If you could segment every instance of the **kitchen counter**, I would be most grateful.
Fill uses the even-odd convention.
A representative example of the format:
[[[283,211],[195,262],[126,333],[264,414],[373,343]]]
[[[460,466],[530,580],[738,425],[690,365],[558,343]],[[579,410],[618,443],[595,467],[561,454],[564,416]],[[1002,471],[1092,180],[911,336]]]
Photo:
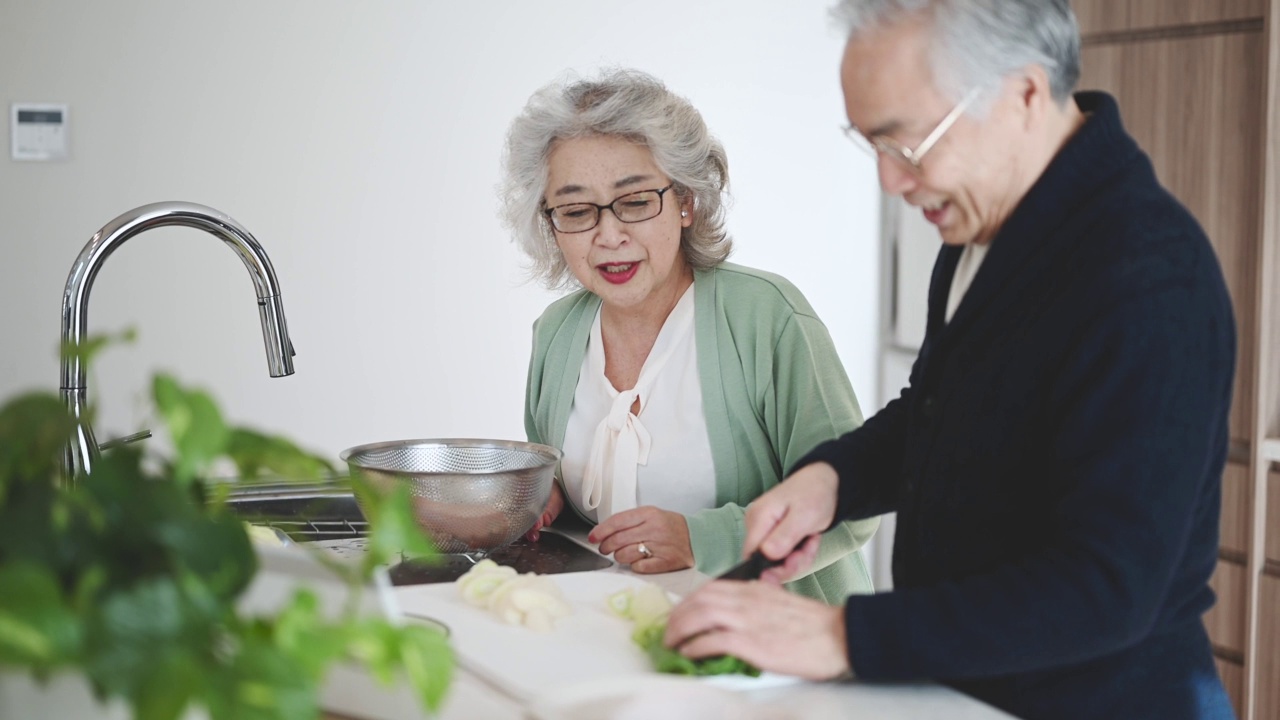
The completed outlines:
[[[653,684],[655,697],[688,688],[704,695],[663,708],[640,708],[631,717],[651,716],[660,710],[665,720],[677,720],[683,707],[691,717],[706,717],[707,708],[739,719],[744,711],[752,718],[839,718],[864,717],[882,720],[1008,720],[1011,716],[949,688],[934,684],[887,685],[853,681],[817,683],[791,681],[754,683],[750,678],[735,686],[649,673],[620,679],[612,685],[640,689]],[[629,700],[600,704],[586,711],[585,704],[612,683],[600,677],[599,662],[592,669],[598,672],[592,682],[574,684],[575,670],[570,663],[556,656],[557,630],[541,637],[521,628],[505,628],[494,618],[494,633],[455,633],[454,642],[460,656],[456,679],[440,716],[446,720],[480,718],[504,719],[601,717],[601,707],[615,709]],[[544,686],[546,696],[530,700],[517,683],[503,682],[482,659],[492,657],[507,659],[521,651],[510,638],[538,644],[546,663],[526,665],[534,675],[541,673],[564,685]],[[676,595],[685,596],[710,579],[693,570],[654,575],[636,575],[625,566],[615,565],[607,569],[577,574],[597,576],[590,578],[557,575],[564,587],[578,587],[588,580],[593,584],[626,583],[638,578],[657,584]],[[405,613],[429,616],[441,609],[428,593],[442,593],[441,585],[425,592],[420,586],[399,588],[395,591]],[[570,530],[565,533],[587,547],[584,530]],[[576,639],[562,634],[559,643],[569,645]],[[577,696],[584,705],[574,706],[570,701]],[[500,633],[530,633],[524,636]]]
[[[735,720],[869,718],[880,720],[1008,720],[1008,715],[950,689],[934,684],[886,685],[857,682],[810,683],[777,676],[688,679],[655,673],[629,638],[630,626],[604,609],[605,593],[648,581],[684,597],[710,579],[693,570],[657,575],[637,575],[615,564],[605,570],[552,575],[576,610],[548,635],[504,625],[486,613],[463,604],[453,584],[405,586],[392,590],[389,582],[367,590],[372,606],[386,607],[378,599],[391,590],[410,623],[415,616],[445,620],[460,662],[439,717],[445,720],[600,720],[625,707],[629,718],[731,718]],[[0,716],[9,720],[52,717],[128,717],[122,702],[105,709],[94,700],[82,676],[61,677],[45,687],[24,674],[0,672]],[[263,569],[242,601],[242,611],[255,612],[270,608],[304,582],[324,604],[349,601],[349,588],[307,554],[277,546],[258,546]],[[360,668],[338,664],[329,670],[321,706],[333,709],[325,718],[361,717],[382,720],[430,720],[406,684],[385,688]],[[192,711],[183,720],[200,720],[208,715]],[[576,540],[588,549],[581,532]],[[650,704],[637,709],[636,701]]]

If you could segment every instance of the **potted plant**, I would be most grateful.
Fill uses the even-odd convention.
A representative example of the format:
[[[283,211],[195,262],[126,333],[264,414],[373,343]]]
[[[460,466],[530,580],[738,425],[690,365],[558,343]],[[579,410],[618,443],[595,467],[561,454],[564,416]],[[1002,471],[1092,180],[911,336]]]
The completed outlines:
[[[453,656],[444,636],[426,627],[346,614],[335,619],[317,611],[315,595],[302,589],[273,614],[249,618],[237,610],[237,601],[257,572],[256,554],[243,522],[226,508],[227,486],[206,479],[219,463],[234,463],[241,477],[272,476],[307,480],[333,473],[328,462],[283,438],[228,425],[210,395],[184,387],[165,374],[153,381],[153,400],[172,441],[172,456],[163,458],[132,445],[106,452],[87,475],[64,487],[59,481],[59,459],[76,423],[56,394],[41,392],[23,393],[0,406],[0,675],[21,673],[41,682],[82,677],[100,701],[123,702],[139,720],[168,720],[201,710],[215,720],[301,720],[319,716],[318,691],[329,668],[338,662],[359,662],[378,678],[406,677],[428,709],[438,708],[451,678]],[[359,565],[331,564],[353,588],[398,553],[430,554],[430,545],[412,518],[407,492],[376,495],[355,484],[370,520],[369,553]],[[86,344],[85,360],[104,343]]]

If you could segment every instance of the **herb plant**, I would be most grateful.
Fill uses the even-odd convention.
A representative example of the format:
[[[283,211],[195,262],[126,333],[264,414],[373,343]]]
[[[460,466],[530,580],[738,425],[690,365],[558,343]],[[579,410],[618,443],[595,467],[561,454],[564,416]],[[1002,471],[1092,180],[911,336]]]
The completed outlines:
[[[59,486],[59,459],[75,425],[62,401],[52,393],[25,393],[0,407],[0,670],[26,670],[40,680],[59,672],[83,673],[99,698],[122,698],[138,720],[172,720],[191,707],[204,706],[213,720],[304,720],[318,717],[318,690],[328,667],[339,661],[360,662],[379,679],[407,678],[427,708],[437,709],[450,682],[454,658],[444,636],[420,625],[398,626],[349,612],[336,620],[321,615],[315,594],[301,590],[272,617],[243,617],[235,607],[257,570],[256,557],[243,523],[226,506],[227,485],[206,480],[216,462],[233,462],[243,478],[263,475],[310,480],[333,474],[328,460],[304,451],[286,439],[228,425],[211,397],[160,374],[153,382],[153,399],[172,440],[173,457],[158,458],[131,444],[105,453],[88,474],[67,487]],[[380,565],[401,554],[428,555],[433,549],[412,518],[407,491],[379,496],[352,478],[371,522],[367,557],[357,566],[329,563],[354,589]]]

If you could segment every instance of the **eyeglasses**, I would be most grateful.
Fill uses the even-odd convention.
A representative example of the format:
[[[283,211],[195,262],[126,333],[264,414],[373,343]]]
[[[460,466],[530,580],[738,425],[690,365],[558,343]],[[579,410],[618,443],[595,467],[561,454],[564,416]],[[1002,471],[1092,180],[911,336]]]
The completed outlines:
[[[634,192],[617,197],[610,203],[605,205],[583,202],[566,204],[548,208],[543,211],[555,229],[562,233],[579,233],[593,229],[598,225],[602,210],[610,210],[618,220],[624,223],[636,223],[651,219],[661,214],[663,207],[663,195],[674,186],[674,182],[663,188]]]
[[[882,135],[866,136],[855,126],[850,124],[842,128],[848,138],[856,145],[873,156],[882,155],[897,162],[918,178],[922,173],[921,163],[925,154],[936,145],[942,137],[958,119],[971,102],[977,97],[980,88],[973,88],[964,97],[939,123],[915,149],[910,149],[890,138]]]

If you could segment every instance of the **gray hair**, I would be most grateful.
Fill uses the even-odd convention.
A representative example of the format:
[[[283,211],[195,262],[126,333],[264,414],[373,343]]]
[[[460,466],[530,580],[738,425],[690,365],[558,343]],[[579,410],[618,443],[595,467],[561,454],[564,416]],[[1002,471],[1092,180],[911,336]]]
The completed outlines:
[[[725,229],[725,200],[729,178],[727,156],[720,142],[710,135],[700,114],[687,100],[672,93],[657,79],[640,71],[619,69],[604,72],[596,80],[556,81],[535,92],[509,129],[503,161],[503,180],[499,189],[504,224],[513,231],[515,241],[530,260],[530,273],[551,289],[573,286],[576,282],[556,244],[554,235],[542,211],[548,178],[548,157],[557,140],[596,135],[615,136],[647,146],[659,168],[673,181],[675,194],[682,199],[694,198],[693,223],[681,231],[681,247],[685,260],[695,269],[711,268],[726,260],[733,244]]]
[[[936,44],[929,60],[939,89],[956,101],[975,87],[989,89],[1005,77],[1030,64],[1041,65],[1048,75],[1052,97],[1061,106],[1069,100],[1080,75],[1080,35],[1076,20],[1067,0],[843,0],[830,12],[851,38],[871,29],[893,24],[910,16],[922,17],[931,21]]]

